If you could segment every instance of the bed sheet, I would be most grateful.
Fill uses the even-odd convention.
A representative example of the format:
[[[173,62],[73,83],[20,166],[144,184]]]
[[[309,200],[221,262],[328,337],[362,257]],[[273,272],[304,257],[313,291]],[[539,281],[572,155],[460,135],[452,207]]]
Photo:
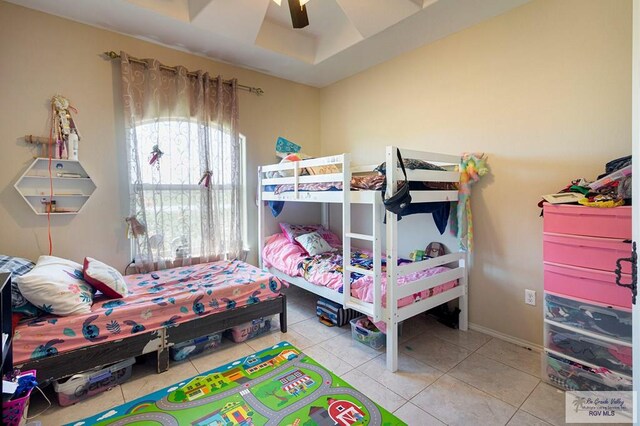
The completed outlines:
[[[350,184],[352,190],[383,190],[385,187],[385,175],[375,175],[353,176]],[[446,182],[412,181],[409,184],[411,190],[457,190],[458,188],[455,183]],[[303,183],[298,185],[298,191],[342,191],[342,182],[322,182],[320,183]],[[284,184],[282,185],[277,185],[272,188],[275,194],[281,194],[287,192],[293,192],[295,189],[293,184]],[[401,181],[398,186],[401,187],[405,183]]]
[[[343,263],[341,251],[313,256],[308,256],[301,247],[289,242],[283,234],[275,234],[268,239],[263,252],[263,261],[267,267],[271,266],[293,277],[301,277],[314,284],[327,287],[342,292],[342,279]],[[351,295],[369,303],[373,301],[373,278],[352,272],[351,277]],[[407,306],[415,301],[430,297],[448,290],[458,285],[457,280],[452,280],[441,285],[403,298],[398,301],[398,307]],[[398,277],[399,286],[449,270],[445,265]],[[373,269],[373,256],[371,252],[360,249],[352,249],[351,258],[352,264],[368,270]],[[382,304],[386,307],[386,280],[383,275],[382,284],[383,295]],[[410,260],[399,259],[398,264],[410,263]],[[382,266],[383,273],[386,269],[386,263],[383,255]]]
[[[49,315],[18,324],[14,338],[14,362],[19,363],[76,349],[89,345],[125,338],[129,335],[174,326],[201,317],[274,298],[280,294],[281,282],[270,274],[241,261],[219,261],[203,264],[157,271],[158,280],[149,274],[124,276],[131,294],[122,299],[95,298],[90,314],[61,317]]]

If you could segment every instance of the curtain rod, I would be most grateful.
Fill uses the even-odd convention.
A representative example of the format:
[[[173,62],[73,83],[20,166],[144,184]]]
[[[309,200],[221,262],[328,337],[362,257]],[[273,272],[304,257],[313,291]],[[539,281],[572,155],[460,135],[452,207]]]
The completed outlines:
[[[264,94],[264,92],[261,88],[257,87],[253,87],[240,84],[236,84],[238,89],[250,92],[260,96]],[[111,59],[116,59],[120,58],[120,55],[114,51],[104,52],[104,55]],[[147,62],[137,58],[129,57],[129,61],[137,63],[147,65]],[[176,72],[178,68],[160,65],[160,69]],[[187,72],[187,76],[195,76],[198,74],[191,72]],[[223,80],[224,83],[230,83],[230,80]]]

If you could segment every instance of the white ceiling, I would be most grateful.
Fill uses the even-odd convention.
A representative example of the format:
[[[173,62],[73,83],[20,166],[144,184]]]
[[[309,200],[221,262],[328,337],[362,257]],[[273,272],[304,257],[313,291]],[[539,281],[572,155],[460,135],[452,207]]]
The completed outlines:
[[[282,0],[281,6],[270,0],[7,0],[13,3],[80,22],[147,40],[305,84],[322,87],[357,73],[400,54],[464,29],[523,4],[530,0],[310,0],[307,6],[310,25],[303,29],[292,29],[287,0]]]

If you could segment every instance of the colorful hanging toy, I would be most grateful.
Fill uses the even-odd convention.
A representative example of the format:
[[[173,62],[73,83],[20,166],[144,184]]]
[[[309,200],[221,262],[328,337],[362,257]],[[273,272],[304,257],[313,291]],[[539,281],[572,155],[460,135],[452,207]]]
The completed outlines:
[[[489,171],[487,164],[486,165],[487,157],[484,153],[464,153],[459,168],[460,172],[459,199],[457,205],[457,211],[452,209],[451,220],[451,232],[457,236],[459,240],[461,250],[467,250],[471,252],[473,248],[473,228],[470,198],[471,190],[471,185],[476,182]],[[452,213],[456,211],[455,217]]]
[[[212,175],[212,171],[208,170],[203,174],[203,175],[198,184],[203,186],[208,189],[210,186],[211,179]]]
[[[78,143],[80,139],[80,134],[71,115],[71,111],[77,114],[77,110],[72,106],[66,98],[61,95],[55,95],[52,99],[53,119],[57,148],[55,151],[55,158],[67,158],[73,160],[78,160]]]
[[[160,149],[158,145],[157,144],[153,146],[149,162],[150,165],[153,165],[158,162],[158,165],[160,159],[163,155],[164,154]]]

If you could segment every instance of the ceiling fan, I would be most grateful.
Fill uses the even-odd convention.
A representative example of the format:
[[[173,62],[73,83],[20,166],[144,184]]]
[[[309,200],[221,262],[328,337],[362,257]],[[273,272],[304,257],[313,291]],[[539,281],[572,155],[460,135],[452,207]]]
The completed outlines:
[[[303,28],[309,25],[308,17],[306,7],[306,3],[310,0],[288,0],[289,8],[291,16],[292,24],[293,28],[298,29]],[[282,0],[272,0],[280,6]]]

